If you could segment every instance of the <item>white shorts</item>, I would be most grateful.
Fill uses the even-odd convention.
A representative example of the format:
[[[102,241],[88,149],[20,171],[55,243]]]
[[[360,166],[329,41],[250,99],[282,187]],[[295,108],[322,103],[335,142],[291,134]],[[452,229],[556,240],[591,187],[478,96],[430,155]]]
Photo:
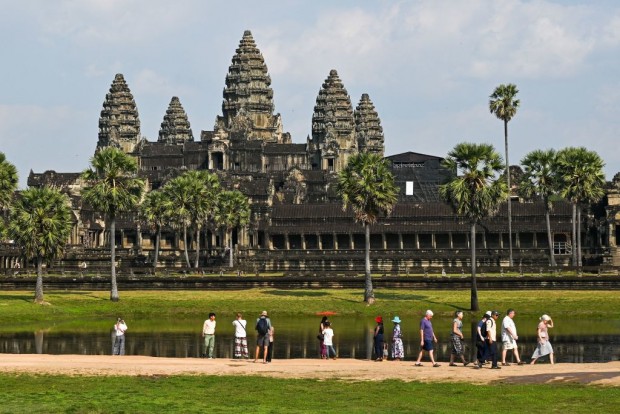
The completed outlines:
[[[513,338],[512,340],[503,342],[503,349],[509,350],[518,348],[517,347],[517,344],[515,340]]]

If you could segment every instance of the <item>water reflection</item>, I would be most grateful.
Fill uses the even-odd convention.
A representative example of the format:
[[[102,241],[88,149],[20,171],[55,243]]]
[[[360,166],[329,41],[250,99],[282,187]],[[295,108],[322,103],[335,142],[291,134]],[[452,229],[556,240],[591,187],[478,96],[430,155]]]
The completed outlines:
[[[114,336],[109,332],[62,333],[40,330],[33,333],[0,334],[0,353],[8,353],[111,355]],[[127,333],[126,348],[127,355],[141,355],[158,357],[199,358],[203,352],[203,339],[194,331],[187,332],[173,332]],[[606,362],[620,359],[620,334],[599,335],[589,334],[585,335],[551,335],[557,362]],[[274,345],[274,358],[284,359],[293,358],[318,358],[320,351],[315,329],[287,329],[283,326],[277,330]],[[334,345],[340,358],[372,359],[372,327],[359,322],[357,329],[336,330]],[[233,333],[218,332],[216,336],[215,355],[219,358],[232,358],[234,345]],[[419,333],[410,330],[403,335],[406,360],[416,359],[419,349]],[[520,334],[519,351],[525,361],[528,361],[535,347],[535,335],[527,336]],[[447,334],[441,335],[436,354],[439,361],[448,361],[450,354],[450,346]],[[466,352],[470,360],[475,357],[475,344],[468,342]],[[248,340],[252,358],[255,347],[255,336],[250,336]],[[508,361],[512,357],[512,353],[508,353]],[[386,336],[391,337],[391,332]]]

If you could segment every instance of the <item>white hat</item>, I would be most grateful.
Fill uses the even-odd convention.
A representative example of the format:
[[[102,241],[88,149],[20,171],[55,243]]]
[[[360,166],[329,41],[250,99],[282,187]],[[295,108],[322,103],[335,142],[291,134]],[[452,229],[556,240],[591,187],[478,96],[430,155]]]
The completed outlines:
[[[545,314],[543,314],[540,319],[540,320],[544,321],[548,321],[551,320],[550,316],[549,316]]]

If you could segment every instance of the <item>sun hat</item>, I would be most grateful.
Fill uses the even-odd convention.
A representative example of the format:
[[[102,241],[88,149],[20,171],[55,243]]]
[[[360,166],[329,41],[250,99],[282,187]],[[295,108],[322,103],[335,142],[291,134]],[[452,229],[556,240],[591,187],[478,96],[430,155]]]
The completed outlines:
[[[401,323],[401,319],[397,316],[395,316],[392,321],[392,322],[397,323]]]
[[[378,323],[382,323],[383,321],[383,320],[382,316],[377,316],[375,319],[376,322]]]
[[[267,316],[267,314],[268,316],[267,311],[262,311],[261,314],[261,316]]]
[[[540,320],[544,321],[548,321],[552,319],[548,316],[549,315],[543,314],[540,319]]]
[[[491,311],[486,311],[484,315],[486,317],[491,317],[492,314]]]

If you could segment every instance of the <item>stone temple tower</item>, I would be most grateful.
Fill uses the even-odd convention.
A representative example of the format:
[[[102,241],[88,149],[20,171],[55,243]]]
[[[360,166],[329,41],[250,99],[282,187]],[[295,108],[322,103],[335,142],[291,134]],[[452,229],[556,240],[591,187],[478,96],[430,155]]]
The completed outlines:
[[[117,74],[104,101],[99,121],[99,132],[98,137],[97,150],[105,147],[112,146],[119,148],[128,153],[133,152],[140,139],[140,122],[136,105],[132,94],[122,74]]]
[[[337,71],[332,69],[322,86],[316,99],[312,121],[312,136],[309,146],[313,169],[317,169],[337,172],[344,169],[350,156],[357,153],[357,142],[355,134],[355,124],[351,100],[338,75]]]
[[[194,141],[192,130],[186,113],[180,102],[179,98],[175,96],[172,98],[160,127],[158,142],[162,142],[168,144],[174,144],[181,145],[185,142],[190,141]]]
[[[226,77],[226,86],[223,93],[222,111],[223,115],[216,118],[215,130],[221,137],[222,133],[241,133],[246,140],[262,140],[267,142],[284,143],[290,143],[290,134],[283,134],[280,114],[274,114],[273,91],[270,86],[271,80],[263,57],[254,40],[250,31],[246,29],[234,56]]]
[[[355,122],[356,136],[359,152],[365,152],[374,153],[383,157],[384,153],[384,135],[380,120],[374,105],[370,99],[368,94],[363,94],[359,103],[354,112]]]

